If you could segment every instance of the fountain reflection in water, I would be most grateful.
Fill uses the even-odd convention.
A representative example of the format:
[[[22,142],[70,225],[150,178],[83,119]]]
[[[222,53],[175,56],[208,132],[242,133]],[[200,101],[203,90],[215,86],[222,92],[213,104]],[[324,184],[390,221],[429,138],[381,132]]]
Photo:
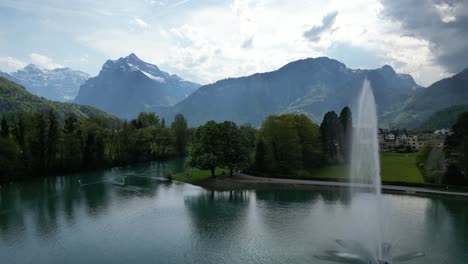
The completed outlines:
[[[368,203],[355,207],[351,213],[349,221],[352,235],[352,240],[336,240],[336,243],[340,246],[340,250],[327,250],[325,255],[316,256],[317,258],[330,261],[344,263],[381,264],[398,263],[407,261],[424,256],[423,252],[412,252],[397,256],[391,257],[392,245],[384,241],[384,221],[382,203],[380,164],[379,148],[378,141],[378,125],[376,105],[375,100],[370,82],[366,79],[363,84],[361,93],[358,102],[353,134],[352,139],[350,173],[350,191],[352,196],[358,193],[365,193],[372,196],[372,199],[365,199]]]

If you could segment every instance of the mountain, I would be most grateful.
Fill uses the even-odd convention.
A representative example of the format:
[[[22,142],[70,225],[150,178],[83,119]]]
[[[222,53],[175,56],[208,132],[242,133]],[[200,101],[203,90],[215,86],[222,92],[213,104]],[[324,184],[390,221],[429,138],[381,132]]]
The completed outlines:
[[[75,102],[98,107],[123,118],[132,118],[142,111],[153,111],[160,108],[170,106],[185,98],[199,87],[198,84],[184,80],[178,76],[162,71],[155,65],[147,63],[139,59],[136,55],[132,53],[128,56],[114,61],[108,60],[103,66],[98,76],[87,80],[81,87]]]
[[[455,124],[457,120],[459,115],[464,112],[468,112],[468,105],[456,105],[436,112],[432,114],[429,118],[420,125],[418,127],[419,130],[435,130],[447,128],[451,128]]]
[[[427,88],[409,98],[406,102],[393,112],[382,117],[390,126],[395,127],[416,128],[425,120],[429,118],[434,112],[453,106],[458,105],[468,104],[468,68],[463,71],[449,78],[446,78],[434,83]]]
[[[370,70],[355,70],[347,68],[343,63],[326,57],[312,58],[292,62],[275,71],[264,73],[259,73],[245,77],[226,79],[201,87],[187,98],[168,110],[164,116],[170,119],[177,113],[185,114],[191,126],[199,125],[209,120],[221,121],[226,120],[232,120],[238,123],[250,123],[257,126],[269,115],[288,112],[297,113],[304,113],[316,122],[320,122],[326,112],[332,110],[338,111],[345,106],[353,105],[360,91],[364,79],[368,78],[372,84],[380,114],[392,111],[422,89],[408,74],[398,74],[388,65],[378,69]]]
[[[79,117],[84,118],[88,117],[103,116],[117,119],[117,118],[105,112],[94,107],[78,105],[77,104],[57,102],[51,101],[34,95],[30,93],[23,87],[5,78],[0,77],[0,114],[9,112],[20,111],[35,111],[47,109],[55,109],[62,119],[66,114],[72,113]]]
[[[89,78],[89,75],[83,72],[70,69],[71,68],[59,68],[51,70],[45,69],[32,64],[30,64],[23,69],[11,74],[0,72],[0,77],[4,77],[25,87],[30,92],[34,94],[51,100],[64,102],[69,101],[73,101],[77,94],[80,86]]]

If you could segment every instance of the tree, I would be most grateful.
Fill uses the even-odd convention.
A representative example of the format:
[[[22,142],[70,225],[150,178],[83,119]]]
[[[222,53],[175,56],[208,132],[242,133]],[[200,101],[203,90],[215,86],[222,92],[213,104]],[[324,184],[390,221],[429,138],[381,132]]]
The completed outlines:
[[[284,114],[277,116],[273,115],[268,117],[263,123],[259,131],[257,143],[255,160],[256,168],[265,172],[271,172],[285,174],[289,174],[299,170],[313,168],[319,165],[322,158],[322,154],[320,146],[320,134],[318,126],[312,123],[305,115]]]
[[[267,171],[266,158],[266,149],[264,141],[260,138],[257,143],[256,145],[255,154],[255,169],[260,172],[262,172]]]
[[[9,133],[9,128],[7,120],[5,115],[3,115],[1,121],[1,125],[0,136],[4,137],[8,137],[10,132]]]
[[[343,139],[342,137],[341,148],[342,156],[347,163],[350,159],[350,154],[352,135],[353,126],[352,123],[352,115],[351,111],[348,107],[344,107],[341,112],[339,118],[343,132],[342,130]]]
[[[330,111],[325,114],[324,118],[320,127],[322,143],[323,152],[329,163],[334,163],[341,162],[343,159],[342,155],[341,144],[343,141],[343,131],[342,126],[340,120],[334,111]]]
[[[47,113],[48,122],[47,141],[46,169],[51,169],[55,167],[58,159],[59,145],[59,141],[61,137],[60,128],[56,112],[53,110],[49,110]]]
[[[189,165],[201,169],[209,169],[211,172],[211,176],[214,177],[215,175],[215,169],[223,163],[222,154],[223,156],[222,147],[222,135],[220,130],[220,126],[214,121],[209,121],[204,125],[199,127],[196,131],[193,140],[193,144],[192,149],[190,154]]]
[[[48,140],[48,127],[49,127],[47,114],[44,112],[38,112],[34,114],[33,125],[31,133],[31,137],[29,137],[30,142],[29,146],[31,155],[31,162],[32,168],[37,169],[39,173],[44,173],[47,166],[48,154],[49,153],[47,149],[48,145],[47,138]]]
[[[17,168],[17,161],[19,157],[19,152],[18,147],[15,143],[11,138],[4,137],[0,137],[0,181],[5,180],[3,181],[10,180],[11,175]]]
[[[254,150],[256,146],[256,142],[257,132],[258,132],[251,124],[247,123],[239,127],[240,130],[243,136],[246,140],[247,141],[247,145],[250,149]]]
[[[64,168],[69,171],[77,171],[82,164],[82,140],[80,128],[80,123],[78,119],[75,115],[68,115],[65,119],[64,123],[63,132],[63,143],[64,141],[63,157],[62,159]]]
[[[132,125],[136,128],[138,129],[142,128],[146,128],[152,126],[158,126],[159,124],[159,116],[158,116],[154,113],[147,113],[143,112],[139,114],[137,118],[131,121]]]
[[[451,169],[450,174],[455,175],[459,175],[454,171],[457,169],[464,179],[463,182],[468,183],[468,112],[464,112],[458,117],[457,122],[453,125],[452,130],[452,134],[446,138],[446,155],[449,160],[453,165]],[[461,180],[453,181],[458,183],[462,182]],[[452,179],[457,177],[450,176]],[[448,173],[446,176],[449,177]]]
[[[219,124],[221,132],[222,144],[222,166],[229,168],[230,177],[231,175],[232,177],[234,169],[239,169],[247,167],[248,165],[249,154],[247,142],[241,131],[234,122],[230,121],[226,121],[221,124]]]
[[[188,139],[188,127],[187,122],[185,118],[182,114],[177,114],[174,119],[173,123],[171,125],[172,132],[174,135],[174,144],[175,150],[177,155],[182,156],[186,154]]]

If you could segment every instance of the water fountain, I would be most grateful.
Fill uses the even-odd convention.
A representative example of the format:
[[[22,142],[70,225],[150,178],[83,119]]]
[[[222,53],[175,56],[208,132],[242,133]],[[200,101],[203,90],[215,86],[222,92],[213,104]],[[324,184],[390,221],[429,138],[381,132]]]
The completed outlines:
[[[399,256],[391,257],[392,245],[384,241],[384,219],[383,214],[380,169],[380,161],[378,139],[378,125],[376,105],[372,89],[370,82],[366,79],[363,83],[362,89],[355,112],[355,116],[354,129],[352,137],[350,173],[350,187],[351,197],[358,193],[365,193],[371,197],[365,205],[358,211],[352,211],[349,220],[351,227],[358,232],[352,240],[335,240],[342,250],[330,250],[326,251],[326,255],[320,255],[315,257],[323,260],[344,263],[381,264],[389,264],[392,262],[404,262],[415,258],[425,256],[420,252],[413,252],[405,254]]]

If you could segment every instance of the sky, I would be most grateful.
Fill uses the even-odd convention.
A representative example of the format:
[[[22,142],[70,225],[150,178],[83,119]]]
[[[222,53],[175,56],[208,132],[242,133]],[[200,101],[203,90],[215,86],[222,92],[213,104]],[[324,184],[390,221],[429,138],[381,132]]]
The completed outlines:
[[[440,79],[454,74],[468,67],[468,0],[293,0],[124,0],[100,1],[90,0],[0,0],[0,70],[10,72],[20,69],[30,63],[47,68],[68,67],[86,72],[96,76],[106,60],[124,57],[133,52],[143,60],[157,65],[163,70],[177,74],[186,79],[204,84],[228,77],[236,77],[274,70],[294,60],[312,57],[326,56],[341,61],[351,68],[379,68],[386,64],[390,65],[399,73],[410,73],[419,85],[427,86]]]

